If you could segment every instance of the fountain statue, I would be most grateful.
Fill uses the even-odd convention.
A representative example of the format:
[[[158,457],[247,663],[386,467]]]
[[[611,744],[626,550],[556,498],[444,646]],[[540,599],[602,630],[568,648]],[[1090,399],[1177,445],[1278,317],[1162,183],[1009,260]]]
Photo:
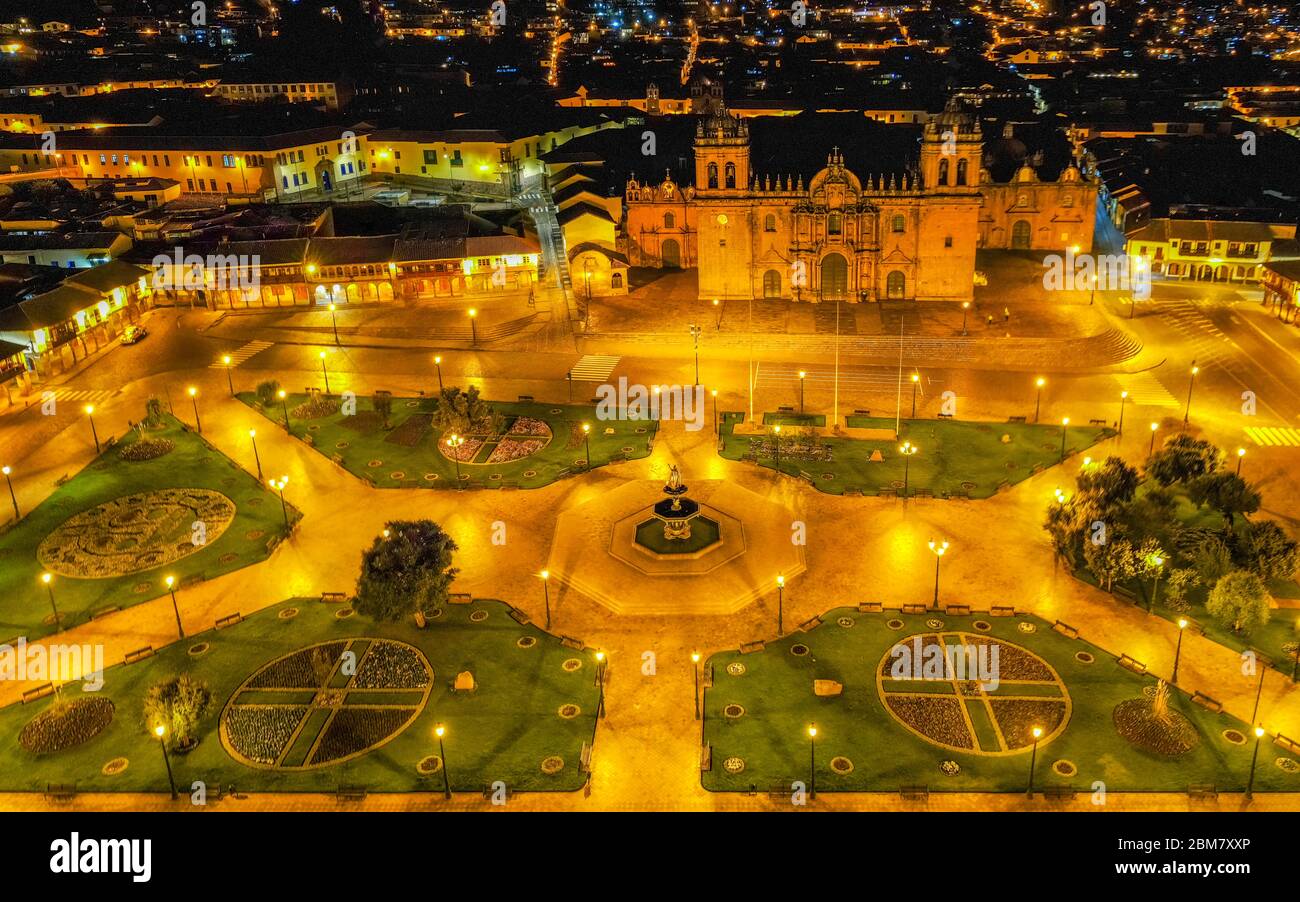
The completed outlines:
[[[669,497],[656,503],[653,508],[654,516],[664,523],[663,530],[664,538],[668,540],[688,540],[691,536],[691,520],[699,515],[699,504],[686,496],[688,488],[683,482],[677,465],[671,465],[668,479],[662,491]]]

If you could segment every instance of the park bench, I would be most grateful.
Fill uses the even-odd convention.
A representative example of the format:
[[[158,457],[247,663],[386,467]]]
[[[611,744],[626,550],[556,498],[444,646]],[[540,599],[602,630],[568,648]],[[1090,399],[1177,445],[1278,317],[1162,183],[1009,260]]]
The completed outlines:
[[[798,626],[797,630],[801,632],[808,632],[816,628],[822,624],[822,619],[819,615],[808,620]]]
[[[933,499],[933,492],[929,489],[918,488],[911,491],[912,498],[922,498]]]
[[[518,395],[518,402],[534,402],[535,398],[531,395]]]
[[[1058,619],[1053,626],[1054,630],[1070,638],[1078,638],[1078,630],[1075,628]]]
[[[580,749],[579,766],[580,772],[591,774],[592,757],[594,749],[590,742],[584,741]]]
[[[1008,617],[1015,616],[1015,610],[1014,606],[1001,606],[995,605],[990,608],[989,614],[993,617]]]
[[[871,411],[868,409],[854,409],[853,414],[856,416],[867,417],[871,417]]]
[[[232,626],[242,622],[242,616],[238,611],[233,614],[217,619],[214,625],[217,630]]]
[[[795,409],[791,406],[785,406],[783,405],[778,407],[778,413],[793,413]]]
[[[23,704],[43,698],[53,694],[55,691],[54,684],[50,682],[23,692],[21,699]]]
[[[563,647],[569,648],[575,650],[585,650],[586,646],[584,642],[578,639],[571,637],[562,635],[559,637]]]
[[[351,802],[362,801],[367,797],[368,791],[365,787],[361,786],[344,784],[339,784],[336,791],[336,802]]]
[[[1121,655],[1118,661],[1119,665],[1128,669],[1137,674],[1146,674],[1148,665],[1133,658],[1126,653]]]
[[[711,770],[712,758],[712,753],[711,744],[706,742],[702,747],[700,753],[699,764],[701,772],[706,772]]]
[[[800,480],[810,485],[815,485],[814,477],[806,471],[800,469],[798,476]]]
[[[126,653],[123,663],[129,665],[153,656],[154,650],[152,646],[145,646]]]
[[[472,601],[472,595],[468,593],[450,593],[448,596],[449,603],[454,604],[470,604]]]
[[[1045,799],[1051,801],[1066,801],[1073,800],[1077,794],[1077,790],[1069,786],[1051,786],[1043,789],[1042,794]]]
[[[743,643],[738,647],[741,654],[747,654],[764,650],[765,642],[761,640],[751,642]]]
[[[1122,585],[1117,584],[1112,587],[1112,594],[1125,600],[1137,603],[1138,597],[1133,591]]]
[[[1205,801],[1212,801],[1217,800],[1218,794],[1217,788],[1214,784],[1202,783],[1189,784],[1187,788],[1187,794],[1190,800]]]
[[[928,801],[929,793],[928,785],[902,785],[899,790],[900,798],[905,801],[919,801],[924,802]]]
[[[47,801],[62,802],[71,800],[77,792],[75,783],[47,783],[44,793],[44,797]]]
[[[506,490],[515,490],[519,489],[519,483],[516,481],[502,481],[500,485],[501,489]]]
[[[346,602],[348,598],[347,594],[342,592],[323,592],[320,597],[320,601],[324,603],[338,604]]]
[[[1094,425],[1106,426],[1109,422],[1104,418],[1093,418],[1088,421],[1090,425]]]
[[[1218,713],[1222,711],[1222,704],[1217,700],[1200,691],[1195,691],[1191,697],[1191,701],[1213,712]]]
[[[969,604],[947,604],[944,608],[945,614],[949,616],[968,616],[972,613]]]
[[[890,486],[879,488],[876,493],[876,496],[882,498],[896,498],[898,494],[898,490]]]
[[[927,605],[914,603],[902,604],[901,611],[904,614],[908,614],[915,615],[927,613],[928,609]]]
[[[1022,423],[1022,424],[1027,422],[1027,416],[1010,416],[1007,421],[1010,423]]]
[[[937,415],[938,418],[951,419],[954,417],[954,414],[946,412],[938,412]]]
[[[703,669],[701,681],[702,688],[708,689],[713,688],[714,682],[714,665],[710,662],[705,665]]]
[[[861,497],[863,493],[861,487],[857,486],[845,486],[842,493],[845,496]]]
[[[1280,733],[1275,738],[1275,744],[1292,754],[1300,754],[1300,743]]]
[[[516,608],[511,607],[510,614],[512,619],[521,624],[527,624],[530,620],[529,616],[524,612]]]
[[[880,602],[863,602],[858,605],[857,610],[862,613],[881,613],[883,610],[883,604]]]

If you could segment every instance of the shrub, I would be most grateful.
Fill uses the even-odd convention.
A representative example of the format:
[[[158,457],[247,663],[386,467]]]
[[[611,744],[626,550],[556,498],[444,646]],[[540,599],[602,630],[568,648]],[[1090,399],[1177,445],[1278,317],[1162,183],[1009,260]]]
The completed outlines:
[[[277,398],[280,387],[280,383],[275,380],[266,380],[258,384],[256,388],[256,396],[258,401],[262,406],[267,407],[274,403]]]
[[[362,565],[357,584],[355,608],[360,612],[381,621],[397,621],[418,611],[427,611],[446,603],[450,585],[458,571],[452,564],[452,555],[457,549],[455,542],[435,523],[429,520],[387,522],[385,535],[378,536],[363,554]]]
[[[1150,457],[1146,466],[1147,473],[1163,487],[1178,483],[1186,483],[1217,470],[1222,456],[1218,448],[1209,442],[1183,433],[1178,433],[1165,441],[1163,447]]]
[[[1264,583],[1256,574],[1241,570],[1231,572],[1219,579],[1211,590],[1206,602],[1206,611],[1235,633],[1249,633],[1254,629],[1267,623],[1270,618],[1269,595]]]
[[[151,732],[159,725],[164,725],[174,747],[187,747],[193,743],[195,727],[211,705],[211,694],[206,685],[187,674],[182,674],[151,686],[147,692],[144,702],[144,719],[146,727]]]
[[[1290,579],[1300,565],[1300,545],[1289,538],[1274,521],[1262,521],[1247,524],[1237,545],[1237,560],[1243,568],[1257,574],[1263,579]]]

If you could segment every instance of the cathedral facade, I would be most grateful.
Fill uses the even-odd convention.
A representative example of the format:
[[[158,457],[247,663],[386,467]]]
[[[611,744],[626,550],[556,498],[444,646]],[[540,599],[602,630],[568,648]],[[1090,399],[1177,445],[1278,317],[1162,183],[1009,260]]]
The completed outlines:
[[[976,249],[984,246],[1049,250],[1091,245],[1096,188],[1070,166],[1056,182],[1042,182],[1025,166],[1012,185],[996,185],[982,167],[983,140],[973,118],[951,108],[924,127],[918,164],[903,175],[863,178],[848,169],[838,148],[831,149],[825,166],[805,184],[801,176],[776,178],[751,172],[748,122],[721,109],[699,120],[694,141],[694,185],[677,185],[669,175],[660,184],[643,184],[633,179],[626,184],[626,250],[631,266],[697,269],[700,299],[788,298],[796,301],[910,299],[969,300],[973,293]]]

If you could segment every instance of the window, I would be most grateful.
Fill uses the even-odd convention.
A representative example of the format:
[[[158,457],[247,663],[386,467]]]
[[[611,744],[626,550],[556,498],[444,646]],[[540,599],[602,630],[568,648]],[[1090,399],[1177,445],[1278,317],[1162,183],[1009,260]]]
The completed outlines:
[[[668,212],[664,214],[663,220],[665,228],[671,229],[675,227],[675,218],[674,213]]]
[[[464,165],[460,149],[457,149],[453,151],[450,161],[450,165],[453,167],[462,167]]]
[[[734,189],[736,186],[736,168],[734,164],[729,162],[725,168],[725,187],[728,189]]]
[[[902,215],[894,215],[891,221],[891,230],[893,233],[900,234],[905,232],[905,217]]]
[[[953,248],[953,240],[952,236],[945,236],[944,243],[944,248]]]
[[[623,288],[623,277],[621,273],[613,273],[611,276],[611,288]]]
[[[438,157],[436,150],[423,150],[423,160],[426,165],[437,165]]]
[[[945,186],[948,184],[949,172],[949,161],[946,159],[941,159],[939,163],[938,172],[938,185]]]
[[[232,155],[224,154],[222,156],[222,166],[225,168],[233,168],[235,165],[234,157]]]
[[[828,235],[840,235],[842,232],[842,216],[838,213],[832,213],[828,215],[827,228]]]
[[[1074,204],[1074,197],[1070,194],[1065,194],[1062,198],[1062,208],[1072,208]]]
[[[709,163],[707,169],[707,187],[711,189],[716,189],[718,186],[718,168],[716,163]]]
[[[774,214],[767,214],[764,221],[764,232],[776,232],[776,218]]]
[[[206,167],[212,167],[213,164],[211,155],[206,155]]]
[[[957,170],[956,183],[959,187],[967,185],[968,177],[968,161],[963,158],[958,161]]]

